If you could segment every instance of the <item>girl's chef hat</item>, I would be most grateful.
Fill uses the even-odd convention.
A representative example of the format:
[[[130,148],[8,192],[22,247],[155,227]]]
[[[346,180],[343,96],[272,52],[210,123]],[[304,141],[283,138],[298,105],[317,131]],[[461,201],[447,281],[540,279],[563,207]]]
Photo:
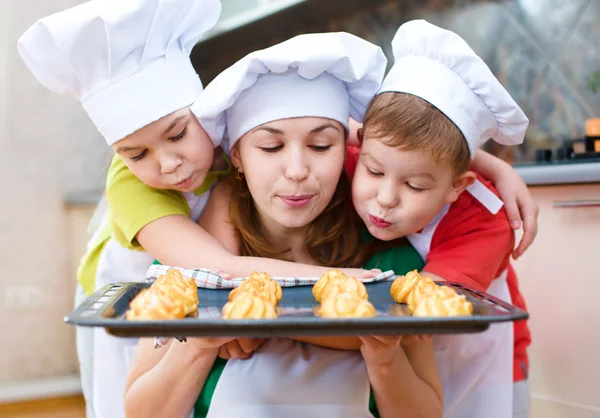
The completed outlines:
[[[384,74],[387,61],[381,49],[376,45],[350,34],[342,32],[300,35],[274,46],[251,53],[220,74],[207,86],[191,109],[213,141],[218,145],[225,137],[231,148],[243,134],[260,125],[275,120],[298,117],[322,117],[338,121],[348,130],[349,116],[361,122],[367,105],[379,88]]]
[[[221,11],[220,0],[92,0],[82,4],[39,20],[24,33],[18,42],[19,53],[36,78],[47,88],[59,94],[72,94],[79,100],[98,129],[110,145],[143,127],[173,112],[192,104],[202,89],[202,84],[189,59],[190,52],[200,37],[216,23]]]
[[[529,122],[527,117],[485,64],[460,36],[447,30],[442,29],[423,20],[416,20],[404,24],[398,30],[392,42],[392,46],[395,62],[378,93],[399,92],[406,93],[419,97],[432,104],[447,116],[461,131],[466,139],[472,158],[478,147],[490,138],[504,145],[513,145],[522,143]]]

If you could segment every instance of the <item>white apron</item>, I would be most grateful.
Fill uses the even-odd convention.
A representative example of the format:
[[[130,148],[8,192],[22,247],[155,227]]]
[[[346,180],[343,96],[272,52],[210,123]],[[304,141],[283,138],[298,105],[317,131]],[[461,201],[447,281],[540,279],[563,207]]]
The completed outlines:
[[[436,359],[443,385],[445,409],[444,418],[468,418],[472,417],[501,418],[512,418],[513,372],[513,355],[514,345],[513,322],[498,324],[493,324],[485,332],[474,334],[441,335],[434,337],[433,341]],[[407,238],[424,260],[429,252],[433,235],[442,218],[448,213],[450,205],[446,205],[420,233],[411,234]],[[502,201],[481,182],[477,181],[467,190],[485,206],[491,213],[496,214],[502,206]],[[500,276],[494,279],[486,292],[503,300],[512,303],[506,279],[507,275],[506,269]]]
[[[95,418],[125,418],[124,409],[124,391],[129,367],[137,346],[138,338],[122,338],[110,336],[101,328],[95,328],[93,346],[93,403]],[[107,243],[101,254],[96,273],[95,284],[95,291],[108,284],[118,282],[126,282],[143,281],[149,267],[155,259],[146,252],[127,249],[118,244],[115,240],[111,239]],[[194,221],[198,220],[207,202],[210,191],[198,196],[192,192],[183,194],[189,204],[191,212],[191,217]],[[107,220],[105,214],[103,223]]]
[[[287,339],[269,339],[248,360],[229,360],[216,386],[211,402],[207,418],[351,418],[373,418],[368,408],[370,386],[364,361],[360,352],[353,352],[327,349]]]

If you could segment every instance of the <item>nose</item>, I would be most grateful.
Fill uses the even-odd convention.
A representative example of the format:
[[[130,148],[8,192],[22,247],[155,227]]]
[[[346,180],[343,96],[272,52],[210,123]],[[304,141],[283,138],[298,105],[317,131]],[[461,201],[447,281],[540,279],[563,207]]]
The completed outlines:
[[[160,166],[162,174],[173,174],[182,164],[182,159],[178,155],[171,153],[163,153],[160,157]]]
[[[376,200],[379,205],[383,208],[394,208],[399,205],[400,202],[398,190],[397,186],[392,182],[384,182],[379,188]]]
[[[308,177],[309,173],[309,168],[306,160],[304,155],[302,151],[291,151],[289,160],[287,158],[287,165],[285,169],[285,174],[287,178],[295,182],[300,182],[304,180]]]

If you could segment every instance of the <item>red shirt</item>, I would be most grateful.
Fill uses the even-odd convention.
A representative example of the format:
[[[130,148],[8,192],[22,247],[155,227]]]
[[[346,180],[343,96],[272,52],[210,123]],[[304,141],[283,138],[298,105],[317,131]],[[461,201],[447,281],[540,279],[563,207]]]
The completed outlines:
[[[510,226],[505,210],[501,209],[496,215],[491,214],[479,201],[468,192],[463,192],[439,223],[433,235],[429,252],[426,257],[424,270],[450,281],[461,283],[476,290],[487,290],[493,279],[499,276],[508,268],[507,283],[513,305],[526,311],[525,302],[519,290],[516,274],[510,263],[510,258],[514,245],[514,233]],[[532,340],[526,321],[514,322],[514,355],[513,372],[514,382],[527,378],[528,365],[527,348]],[[349,145],[345,165],[348,174],[353,177],[356,167],[360,148]],[[497,195],[497,191],[489,182],[478,175],[478,179]]]

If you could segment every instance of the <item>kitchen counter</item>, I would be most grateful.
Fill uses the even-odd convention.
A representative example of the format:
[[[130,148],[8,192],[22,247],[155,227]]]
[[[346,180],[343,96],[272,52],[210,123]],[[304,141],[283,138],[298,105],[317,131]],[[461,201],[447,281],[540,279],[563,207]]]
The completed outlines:
[[[594,160],[595,161],[555,163],[557,162],[534,164],[515,165],[514,168],[524,180],[526,184],[531,186],[540,185],[582,184],[595,183],[600,183],[600,161]]]

